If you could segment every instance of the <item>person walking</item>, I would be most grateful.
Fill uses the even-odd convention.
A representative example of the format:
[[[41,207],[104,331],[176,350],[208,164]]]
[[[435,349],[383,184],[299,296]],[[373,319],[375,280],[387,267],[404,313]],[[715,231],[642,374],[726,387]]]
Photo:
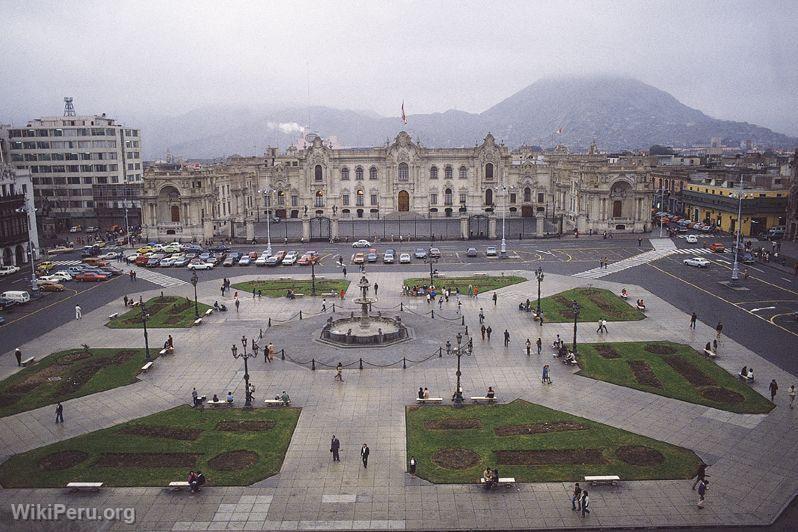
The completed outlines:
[[[642,238],[638,238],[638,247],[641,247],[642,245]]]
[[[60,423],[64,423],[63,412],[63,406],[60,400],[57,404],[55,412],[55,422],[56,424]]]
[[[365,442],[362,447],[360,452],[364,468],[367,468],[368,460],[370,452],[369,448]]]
[[[22,353],[20,349],[16,347],[15,352],[15,357],[17,361],[18,366],[20,367],[23,365],[21,364],[22,358]]]
[[[775,379],[772,379],[770,384],[769,385],[769,389],[771,396],[771,401],[773,402],[775,398],[776,393],[778,389],[778,385]]]
[[[484,324],[483,323],[480,329],[482,339],[484,342],[486,335],[486,328]]]
[[[334,434],[331,441],[330,452],[332,453],[332,457],[334,462],[340,462],[339,449],[340,451],[340,442]]]
[[[497,304],[497,294],[495,291],[492,297],[495,307]]]
[[[374,292],[375,298],[378,294],[378,290],[379,286],[378,283],[375,282],[374,285]]]
[[[339,293],[340,298],[343,302],[345,295],[345,290],[342,288]]]
[[[336,374],[333,380],[337,380],[341,382],[344,382],[342,376],[342,371],[343,367],[341,362],[340,361],[336,367]]]
[[[596,332],[600,334],[601,333],[603,332],[602,327],[602,322],[600,318],[598,321],[598,326]]]
[[[699,467],[697,474],[696,479],[693,485],[692,486],[692,490],[695,490],[697,485],[702,481],[705,481],[706,475],[706,471],[707,465],[702,463]]]
[[[239,311],[240,301],[237,297],[235,300],[235,306],[237,314]]]
[[[126,294],[123,298],[123,302],[125,307],[127,308],[128,304],[128,300],[129,301],[127,296]]]
[[[715,329],[716,331],[716,339],[719,340],[720,340],[721,335],[723,327],[722,323],[720,322],[719,321]]]
[[[603,318],[601,320],[601,327],[604,333],[608,333],[607,324],[607,320]]]
[[[343,277],[346,278],[347,274],[347,270],[345,266],[343,266],[342,269]]]
[[[581,499],[581,515],[583,518],[590,513],[589,507],[590,503],[588,491],[583,489]]]
[[[694,311],[691,316],[690,323],[690,328],[694,330],[696,329],[697,315]]]
[[[793,404],[796,396],[796,390],[795,385],[791,385],[789,389],[788,390],[789,402],[789,406],[791,409],[795,408]]]
[[[223,283],[220,289],[222,298],[224,296],[226,287],[224,283]]]
[[[82,318],[82,308],[79,306],[81,305],[76,305],[75,308],[75,319],[77,320],[81,320]]]
[[[581,510],[581,496],[582,490],[579,483],[577,481],[574,486],[572,497],[572,511],[577,511]]]
[[[544,323],[544,316],[542,310],[541,312],[538,316],[539,326],[542,327]]]
[[[479,323],[482,324],[484,323],[484,318],[485,318],[484,314],[483,309],[484,308],[480,307],[479,316]]]
[[[409,472],[411,476],[415,476],[416,472],[416,468],[417,464],[416,459],[412,455],[409,462]]]
[[[321,312],[324,313],[327,311],[326,304],[326,298],[323,298]]]
[[[442,295],[439,299],[438,304],[439,302],[439,310],[442,310],[442,305],[443,307],[444,299]]]
[[[699,509],[703,509],[705,501],[705,495],[707,490],[708,484],[708,480],[700,480],[697,487],[699,498],[697,505]]]
[[[505,328],[504,335],[504,346],[506,349],[509,345],[510,338],[510,334],[508,330],[506,329]]]
[[[486,330],[487,338],[488,342],[489,342],[491,337],[492,329],[489,325]]]
[[[542,383],[546,384],[550,384],[553,382],[552,381],[549,374],[550,368],[548,364],[543,365],[542,378]]]
[[[537,352],[538,355],[541,355],[542,351],[542,339],[539,337],[536,342]]]
[[[531,341],[528,337],[525,343],[526,348],[526,352],[527,356],[530,356],[531,354]]]

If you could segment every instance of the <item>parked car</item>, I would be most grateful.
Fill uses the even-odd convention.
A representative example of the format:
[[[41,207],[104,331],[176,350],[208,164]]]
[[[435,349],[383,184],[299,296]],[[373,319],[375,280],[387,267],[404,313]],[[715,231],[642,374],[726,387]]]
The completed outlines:
[[[84,232],[87,233],[94,233],[98,231],[98,228],[97,228],[93,226],[87,226]]]
[[[75,280],[83,282],[94,282],[105,281],[110,277],[108,275],[104,275],[94,272],[85,272],[85,271],[75,276]]]
[[[172,267],[174,264],[174,259],[170,257],[166,257],[159,262],[159,267],[163,268]]]
[[[148,260],[144,266],[147,268],[154,268],[158,266],[160,262],[161,259],[154,257],[153,257],[149,259]]]
[[[47,261],[43,262],[42,262],[36,266],[36,270],[42,272],[48,272],[54,269],[55,269],[55,264],[51,262]]]
[[[710,265],[710,261],[702,257],[691,257],[693,258],[684,259],[683,262],[686,265],[701,268],[706,268]]]
[[[497,248],[494,246],[488,246],[486,249],[486,256],[497,256]]]
[[[251,264],[252,260],[249,255],[243,255],[238,261],[238,265],[241,266],[247,266]]]
[[[414,252],[414,257],[418,259],[425,259],[427,256],[428,251],[424,248],[417,248]]]
[[[236,262],[235,258],[231,256],[229,256],[223,261],[222,265],[225,267],[229,267],[233,266]]]
[[[230,249],[227,245],[221,244],[217,245],[215,245],[209,248],[209,251],[215,253],[226,253],[230,251]]]
[[[112,276],[118,276],[124,274],[123,270],[120,269],[109,265],[110,266],[105,266],[100,268],[100,271],[111,275]]]
[[[69,230],[69,233],[77,233],[81,231],[82,229],[83,228],[79,225],[75,225],[77,226],[71,226]]]
[[[383,263],[386,264],[393,264],[395,261],[395,250],[393,249],[388,249],[384,252],[383,257]]]
[[[11,299],[0,297],[0,310],[2,310],[6,311],[10,309],[17,304],[17,302]]]
[[[755,258],[751,252],[740,250],[738,253],[738,260],[745,264],[750,264],[755,263]]]
[[[172,265],[174,267],[184,267],[188,265],[190,260],[188,256],[182,256],[184,257],[179,257],[174,259],[174,261]]]
[[[441,253],[438,247],[432,247],[429,249],[429,253],[430,257],[435,258],[439,258],[441,257]]]
[[[30,294],[26,291],[21,291],[16,290],[12,291],[8,291],[1,293],[0,297],[4,299],[8,299],[14,301],[18,304],[22,304],[26,303],[30,301]]]
[[[10,275],[12,274],[20,271],[20,268],[16,266],[0,266],[0,277]]]
[[[299,258],[298,263],[300,265],[308,265],[317,263],[319,258],[317,253],[314,251],[308,251]]]
[[[400,264],[407,264],[411,263],[411,255],[408,253],[401,253],[399,257],[399,260]]]
[[[687,235],[685,238],[685,242],[687,243],[696,244],[698,243],[698,239],[696,235],[694,235],[690,234],[692,235]]]
[[[478,252],[476,248],[472,247],[469,247],[466,252],[467,257],[476,257],[478,256]]]
[[[368,240],[363,239],[353,242],[352,247],[355,248],[370,248],[372,244],[368,241]]]
[[[373,263],[377,262],[378,258],[378,254],[376,250],[377,249],[370,249],[366,256],[366,258],[367,262],[372,263]]]
[[[365,261],[365,254],[361,252],[359,252],[352,255],[352,259],[351,260],[353,264],[363,264]]]
[[[143,266],[147,264],[150,258],[148,254],[142,254],[144,255],[140,255],[132,262],[136,265],[139,266]]]
[[[74,248],[65,246],[56,246],[48,250],[49,255],[50,254],[54,254],[65,253],[70,252],[74,250]]]
[[[259,267],[268,265],[268,261],[272,258],[268,255],[264,254],[260,256],[254,261],[255,266]],[[275,264],[273,265],[276,265],[276,261]]]
[[[289,251],[285,256],[282,261],[283,266],[284,265],[294,265],[296,262],[298,258],[298,252],[294,251]]]
[[[59,276],[51,275],[40,276],[36,281],[38,286],[41,286],[45,284],[52,283],[60,283],[61,279]]]
[[[5,319],[4,317],[0,316],[0,326],[4,325],[6,320]]]
[[[72,276],[68,271],[62,270],[60,270],[50,274],[54,277],[56,277],[60,279],[59,283],[60,282],[68,281],[72,280]]]
[[[725,252],[725,245],[719,242],[713,242],[709,247],[710,251],[714,253],[721,253]]]
[[[43,292],[61,292],[64,290],[64,286],[59,283],[46,283],[39,286],[39,290]]]
[[[211,263],[200,260],[195,259],[190,262],[186,267],[190,270],[208,270],[213,269],[214,265]]]

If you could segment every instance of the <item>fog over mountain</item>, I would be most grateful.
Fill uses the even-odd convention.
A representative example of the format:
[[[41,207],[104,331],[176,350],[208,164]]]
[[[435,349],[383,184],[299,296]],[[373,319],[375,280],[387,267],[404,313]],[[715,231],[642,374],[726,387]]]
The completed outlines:
[[[290,107],[266,110],[243,107],[208,106],[177,117],[155,119],[147,123],[138,122],[146,134],[145,150],[148,158],[160,158],[166,151],[192,158],[207,158],[235,154],[259,154],[268,145],[284,148],[300,139],[310,121],[310,130],[325,137],[333,137],[340,146],[369,146],[382,144],[403,129],[427,146],[446,147],[475,145],[489,132],[509,145],[533,144],[546,147],[562,144],[575,149],[584,148],[595,140],[601,149],[612,150],[646,148],[654,144],[684,146],[709,143],[710,137],[719,137],[730,146],[747,139],[766,147],[790,147],[798,145],[798,139],[749,123],[715,119],[681,103],[668,93],[634,79],[606,76],[545,78],[534,83],[478,114],[453,110],[437,113],[408,115],[408,125],[403,125],[399,117],[383,117],[372,111],[339,110],[327,107]]]

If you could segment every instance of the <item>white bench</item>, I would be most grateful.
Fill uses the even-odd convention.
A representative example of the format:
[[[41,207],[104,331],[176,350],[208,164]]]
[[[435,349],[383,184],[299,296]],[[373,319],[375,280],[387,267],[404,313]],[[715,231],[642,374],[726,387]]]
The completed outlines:
[[[620,477],[616,475],[604,475],[602,476],[584,476],[584,481],[589,482],[593,485],[604,484],[614,485],[614,483],[620,481]]]
[[[184,488],[190,488],[190,485],[188,481],[172,481],[174,482],[170,482],[168,487],[172,489],[174,491],[181,491],[183,487]]]
[[[22,364],[22,366],[26,367],[35,363],[35,357],[30,357],[20,363]]]
[[[747,375],[743,375],[742,373],[738,373],[738,378],[745,381],[750,384],[754,382],[754,378],[749,376],[751,374]]]
[[[221,400],[215,401],[211,400],[206,402],[206,404],[210,405],[215,407],[223,405],[228,405],[228,403],[231,407],[233,403],[229,403],[225,400]]]
[[[636,308],[641,311],[645,312],[647,310],[645,306],[636,305]]]
[[[305,294],[303,293],[295,293],[292,295],[296,298],[301,298],[305,296]]]
[[[163,349],[159,351],[159,355],[161,356],[169,354],[174,354],[174,348],[172,347],[170,348],[163,348]]]
[[[151,360],[150,362],[148,362],[143,366],[141,367],[141,371],[145,373],[152,367],[153,363]]]
[[[110,320],[112,320],[118,317],[118,313],[113,313],[108,316],[109,321]]]
[[[197,318],[199,319],[194,320],[193,324],[196,326],[200,325],[202,322],[202,318]]]
[[[334,292],[323,292],[322,295],[324,297],[335,297],[337,294]]]
[[[70,482],[65,486],[71,489],[72,492],[76,492],[81,490],[98,491],[105,484],[102,482]]]
[[[704,354],[711,358],[714,358],[718,356],[717,353],[707,349],[704,349]]]
[[[443,398],[435,397],[431,397],[427,398],[416,398],[416,402],[419,403],[423,404],[430,403],[441,403],[443,400]]]
[[[515,485],[516,481],[515,477],[499,477],[498,483],[496,485],[500,486],[511,487]],[[480,479],[481,484],[484,484],[486,481],[484,477]]]
[[[206,310],[204,315],[207,316],[211,315],[213,313],[213,309],[211,308],[210,308]]]
[[[619,297],[622,299],[627,300],[629,296],[627,295],[620,294]]]
[[[485,402],[488,403],[495,403],[497,398],[493,397],[479,396],[477,397],[470,397],[470,401],[471,400],[475,403]]]
[[[282,400],[278,399],[267,399],[263,401],[266,405],[267,406],[281,406],[285,405],[286,406],[290,405],[290,398],[287,404]]]

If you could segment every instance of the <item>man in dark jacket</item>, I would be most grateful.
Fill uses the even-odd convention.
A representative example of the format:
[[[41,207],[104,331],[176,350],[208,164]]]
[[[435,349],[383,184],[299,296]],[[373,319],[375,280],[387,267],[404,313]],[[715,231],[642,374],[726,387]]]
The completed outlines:
[[[361,455],[364,467],[365,468],[367,468],[368,459],[370,452],[369,448],[368,448],[367,444],[364,443],[361,449]]]
[[[340,445],[340,441],[333,435],[332,437],[330,450],[333,457],[333,461],[337,462],[340,461],[339,454]]]

